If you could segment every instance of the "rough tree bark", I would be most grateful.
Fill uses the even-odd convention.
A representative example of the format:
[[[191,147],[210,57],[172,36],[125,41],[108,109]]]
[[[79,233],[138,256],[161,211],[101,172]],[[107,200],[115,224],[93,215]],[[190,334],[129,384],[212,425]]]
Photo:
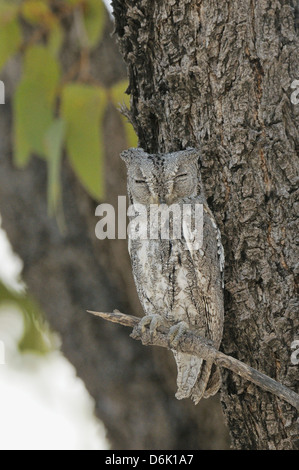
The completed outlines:
[[[29,288],[41,305],[51,326],[61,335],[63,353],[75,366],[78,374],[84,381],[88,390],[95,399],[97,416],[104,422],[113,449],[196,449],[227,448],[228,441],[218,400],[204,401],[196,409],[190,401],[178,402],[174,397],[176,372],[171,354],[136,344],[121,327],[108,325],[86,313],[86,309],[104,309],[108,311],[116,307],[126,312],[141,313],[132,279],[126,241],[99,242],[95,237],[95,226],[98,220],[94,215],[96,205],[81,188],[65,161],[63,169],[63,206],[66,219],[67,231],[64,235],[59,232],[55,221],[47,216],[46,165],[41,159],[33,158],[28,168],[16,171],[12,163],[12,96],[18,79],[19,63],[11,62],[1,77],[6,86],[6,105],[0,107],[0,209],[3,225],[15,250],[24,262],[23,276]],[[108,110],[105,120],[107,202],[115,203],[119,194],[126,194],[125,169],[118,155],[126,146],[119,116],[112,107]],[[126,76],[125,68],[111,34],[111,23],[101,45],[93,54],[91,61],[93,76],[108,87]],[[69,29],[62,55],[63,66],[67,69],[78,57],[78,52],[72,38],[72,24],[64,26]]]
[[[291,345],[298,331],[298,253],[296,245],[298,238],[298,193],[299,106],[290,101],[292,81],[299,78],[298,2],[291,0],[174,0],[167,2],[152,0],[113,0],[117,34],[130,77],[131,109],[130,116],[139,137],[140,146],[150,153],[171,151],[200,145],[202,149],[203,177],[209,202],[221,229],[226,255],[225,311],[226,315],[223,351],[245,362],[298,392],[298,366],[291,364]],[[294,449],[298,444],[297,413],[291,406],[247,383],[230,373],[225,373],[222,394],[222,403],[235,449]]]

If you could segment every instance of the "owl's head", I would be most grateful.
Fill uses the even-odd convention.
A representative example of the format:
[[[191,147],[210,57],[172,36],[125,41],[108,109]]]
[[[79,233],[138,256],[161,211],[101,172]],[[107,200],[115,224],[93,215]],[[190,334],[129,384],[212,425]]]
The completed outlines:
[[[127,166],[128,182],[128,191],[131,198],[132,202],[146,205],[165,203],[169,205],[178,202],[182,199],[197,196],[202,192],[198,160],[200,155],[199,150],[191,149],[164,154],[149,154],[140,148],[132,148],[121,153],[121,157],[125,162]]]

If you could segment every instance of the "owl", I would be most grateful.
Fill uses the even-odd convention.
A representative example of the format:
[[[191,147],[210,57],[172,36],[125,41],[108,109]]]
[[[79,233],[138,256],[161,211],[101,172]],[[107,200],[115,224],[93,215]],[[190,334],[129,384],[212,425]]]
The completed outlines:
[[[199,357],[177,351],[173,348],[178,341],[183,331],[189,330],[209,340],[218,349],[222,340],[224,316],[223,291],[224,252],[221,242],[220,232],[204,195],[199,162],[199,150],[191,149],[163,154],[149,154],[140,148],[125,150],[121,155],[127,166],[127,184],[129,201],[132,207],[144,207],[147,215],[140,223],[147,224],[140,237],[129,236],[128,246],[136,288],[145,314],[138,325],[142,332],[148,325],[153,336],[158,325],[163,324],[170,328],[169,343],[173,353],[177,367],[177,389],[176,398],[181,399],[189,397],[197,404],[202,397],[208,398],[217,392],[221,383],[220,370],[210,361],[204,360]],[[160,226],[152,237],[150,210],[154,207],[163,207],[182,209],[169,217],[169,236],[165,237]],[[200,244],[193,243],[196,207],[202,207],[202,235]],[[182,217],[180,236],[170,233],[176,218]],[[189,207],[189,221],[184,216],[184,207]],[[130,221],[135,218],[131,216]]]

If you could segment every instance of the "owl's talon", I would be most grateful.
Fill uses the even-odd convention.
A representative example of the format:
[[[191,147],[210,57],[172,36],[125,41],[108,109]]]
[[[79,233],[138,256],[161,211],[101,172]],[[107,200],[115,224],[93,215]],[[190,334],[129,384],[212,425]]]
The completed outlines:
[[[187,323],[183,321],[182,321],[171,327],[168,336],[168,344],[170,349],[176,349],[179,342],[181,338],[184,333],[189,330],[189,327]]]
[[[147,315],[142,318],[139,323],[137,327],[139,333],[141,337],[145,334],[147,329],[149,328],[150,338],[150,342],[154,342],[154,337],[159,326],[165,324],[165,323],[161,315],[155,314],[153,315]]]
[[[162,324],[163,324],[163,320],[161,316],[159,315],[153,315],[150,325],[150,336],[151,342],[153,341],[155,333],[156,333],[158,327]]]

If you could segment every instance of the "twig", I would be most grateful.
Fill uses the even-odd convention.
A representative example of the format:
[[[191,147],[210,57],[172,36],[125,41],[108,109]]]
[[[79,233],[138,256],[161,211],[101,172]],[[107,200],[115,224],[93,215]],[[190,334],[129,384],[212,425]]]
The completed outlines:
[[[183,334],[176,348],[178,351],[191,354],[196,355],[206,360],[212,360],[217,365],[228,369],[247,380],[248,380],[262,388],[262,389],[271,393],[286,401],[299,411],[299,395],[290,389],[264,374],[238,360],[219,351],[212,346],[208,340],[198,336],[190,331]],[[131,337],[137,340],[141,340],[143,344],[159,346],[169,348],[168,337],[169,330],[163,326],[159,326],[153,339],[148,329],[141,336],[137,328],[141,318],[124,314],[118,311],[112,313],[108,313],[88,311],[90,313],[109,321],[133,328],[133,332],[131,333]]]

